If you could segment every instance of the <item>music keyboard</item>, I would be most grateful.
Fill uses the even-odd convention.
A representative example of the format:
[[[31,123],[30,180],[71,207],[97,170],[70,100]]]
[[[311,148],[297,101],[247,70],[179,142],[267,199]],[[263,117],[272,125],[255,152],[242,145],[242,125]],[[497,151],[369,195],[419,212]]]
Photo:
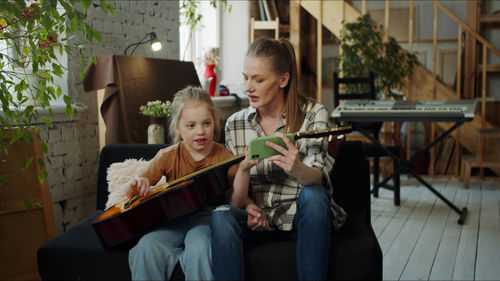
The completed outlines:
[[[331,114],[331,118],[342,121],[365,122],[405,121],[416,122],[414,121],[444,122],[471,121],[474,117],[476,105],[476,100],[433,100],[411,101],[387,100],[347,100],[337,107]]]

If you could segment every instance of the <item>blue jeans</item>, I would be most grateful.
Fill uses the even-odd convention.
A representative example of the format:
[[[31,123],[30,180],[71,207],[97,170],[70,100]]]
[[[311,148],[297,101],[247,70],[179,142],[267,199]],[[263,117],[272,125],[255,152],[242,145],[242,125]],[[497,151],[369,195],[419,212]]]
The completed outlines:
[[[211,254],[210,231],[209,225],[211,212],[211,208],[206,208],[161,224],[146,234],[139,240],[138,244],[129,251],[129,265],[132,275],[132,280],[169,280],[178,261],[179,261],[185,275],[186,280],[213,280],[213,276],[211,268]]]
[[[296,239],[296,269],[300,280],[326,280],[327,273],[332,217],[330,198],[326,189],[321,186],[315,185],[313,186],[305,186],[301,191],[297,200],[297,211],[294,218],[292,231],[279,231],[290,239]],[[276,237],[273,233],[253,231],[247,228],[247,214],[245,210],[225,205],[219,207],[213,211],[211,219],[213,274],[216,280],[244,280],[243,251],[243,239],[262,240],[268,240]]]

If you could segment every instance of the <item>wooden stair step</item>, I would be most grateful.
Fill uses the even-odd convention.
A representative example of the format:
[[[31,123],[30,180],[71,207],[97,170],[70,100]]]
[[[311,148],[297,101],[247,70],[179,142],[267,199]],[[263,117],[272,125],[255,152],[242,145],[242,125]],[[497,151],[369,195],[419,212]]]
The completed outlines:
[[[500,14],[498,13],[495,13],[491,14],[485,14],[480,16],[480,23],[485,23],[489,24],[496,23],[500,23]]]
[[[487,64],[486,66],[486,70],[487,72],[498,73],[500,72],[500,64]],[[481,65],[480,63],[477,68],[478,73],[482,73],[483,67],[482,63]]]

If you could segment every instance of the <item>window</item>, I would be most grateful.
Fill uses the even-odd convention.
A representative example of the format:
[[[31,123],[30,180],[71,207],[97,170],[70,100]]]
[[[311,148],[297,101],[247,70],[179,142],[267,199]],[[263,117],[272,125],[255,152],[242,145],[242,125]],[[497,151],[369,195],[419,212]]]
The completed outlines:
[[[185,24],[185,19],[181,13],[180,18],[179,33],[180,39],[179,37],[180,60],[185,61],[192,61],[195,65],[199,77],[202,77],[204,70],[204,63],[203,61],[204,55],[210,48],[219,48],[220,44],[220,7],[214,8],[210,5],[210,1],[199,1],[198,3],[197,12],[203,17],[191,35],[190,31],[190,27]],[[178,2],[182,5],[182,0]]]

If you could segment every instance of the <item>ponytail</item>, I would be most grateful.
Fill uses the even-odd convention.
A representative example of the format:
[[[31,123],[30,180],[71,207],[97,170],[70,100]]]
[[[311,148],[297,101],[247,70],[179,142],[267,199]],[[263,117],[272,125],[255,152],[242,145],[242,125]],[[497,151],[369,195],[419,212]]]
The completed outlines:
[[[307,108],[307,103],[311,101],[299,91],[298,78],[298,71],[294,49],[292,44],[287,39],[281,39],[277,40],[264,38],[259,38],[251,44],[247,52],[246,56],[266,57],[270,60],[274,72],[280,75],[288,72],[290,77],[288,83],[284,88],[284,93],[286,102],[285,109],[286,113],[285,124],[285,130],[287,133],[299,131],[304,121]]]

